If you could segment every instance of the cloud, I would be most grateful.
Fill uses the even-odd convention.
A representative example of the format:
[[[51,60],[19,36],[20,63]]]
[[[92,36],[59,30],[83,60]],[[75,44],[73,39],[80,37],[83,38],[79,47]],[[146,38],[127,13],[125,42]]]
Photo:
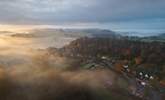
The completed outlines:
[[[164,13],[165,5],[165,1],[163,0],[1,0],[0,3],[0,22],[4,24],[50,24],[78,22],[104,23],[115,22],[134,20],[145,19],[152,19],[165,18],[165,11]]]

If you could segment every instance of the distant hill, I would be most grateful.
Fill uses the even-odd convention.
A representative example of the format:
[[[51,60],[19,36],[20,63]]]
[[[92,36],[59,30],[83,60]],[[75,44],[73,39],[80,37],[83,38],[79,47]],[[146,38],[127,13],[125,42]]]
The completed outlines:
[[[14,32],[8,31],[0,31],[0,34],[12,33]]]
[[[126,38],[130,40],[137,41],[150,42],[165,42],[165,33],[162,33],[162,34],[151,36],[140,37],[136,36],[125,36]]]
[[[165,38],[165,33],[163,33],[158,36],[161,37]]]
[[[70,37],[74,38],[72,37],[78,38],[86,36],[89,37],[103,37],[101,38],[106,37],[120,37],[120,35],[115,32],[110,30],[96,29],[35,29],[37,30],[33,30],[27,34],[23,33],[19,33],[13,34],[10,36],[17,37],[31,37],[31,38],[35,37],[39,37],[50,36],[50,35],[55,36],[55,35],[57,36]]]
[[[119,34],[116,34],[116,32],[110,30],[96,29],[78,29],[76,30],[72,29],[74,30],[71,29],[70,31],[78,33],[78,32],[83,33],[85,33],[94,37],[108,37],[106,36],[111,37],[115,37]]]

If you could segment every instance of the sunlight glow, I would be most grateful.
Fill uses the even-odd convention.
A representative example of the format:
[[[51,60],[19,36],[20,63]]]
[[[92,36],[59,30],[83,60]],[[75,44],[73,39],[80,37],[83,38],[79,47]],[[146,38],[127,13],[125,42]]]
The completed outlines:
[[[31,26],[26,26],[26,27],[22,25],[0,25],[0,31],[4,31],[15,32],[24,32],[26,30],[31,29]]]

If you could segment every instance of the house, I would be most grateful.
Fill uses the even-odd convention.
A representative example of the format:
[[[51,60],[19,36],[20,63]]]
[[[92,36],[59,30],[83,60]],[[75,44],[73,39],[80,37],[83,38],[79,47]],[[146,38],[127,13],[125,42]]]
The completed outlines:
[[[149,79],[153,80],[155,78],[152,76],[150,76]]]
[[[126,69],[130,66],[127,65],[122,66]]]
[[[106,60],[109,58],[105,56],[102,56],[101,59]]]

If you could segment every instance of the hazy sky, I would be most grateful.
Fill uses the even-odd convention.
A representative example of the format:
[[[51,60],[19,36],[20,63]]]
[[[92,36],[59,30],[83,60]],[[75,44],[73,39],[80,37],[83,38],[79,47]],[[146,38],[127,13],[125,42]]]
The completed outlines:
[[[116,29],[134,29],[151,30],[149,29],[156,30],[164,30],[165,28],[165,0],[0,0],[0,24],[3,25],[5,24],[10,25],[37,25],[35,24],[44,25],[64,25],[62,24],[72,25],[89,26],[102,27]]]

